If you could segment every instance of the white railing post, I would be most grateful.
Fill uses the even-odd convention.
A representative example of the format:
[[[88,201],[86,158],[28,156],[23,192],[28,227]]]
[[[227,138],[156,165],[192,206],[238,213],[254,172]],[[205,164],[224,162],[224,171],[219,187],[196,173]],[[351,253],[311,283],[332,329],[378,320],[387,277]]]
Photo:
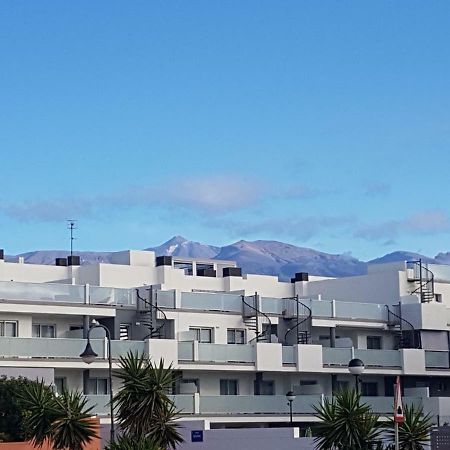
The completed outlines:
[[[194,414],[200,414],[200,395],[197,391],[197,393],[194,393],[193,399],[194,405]]]
[[[85,304],[90,304],[90,286],[89,284],[85,284],[85,296],[84,300]]]
[[[331,302],[332,312],[332,317],[335,318],[336,316],[336,300],[334,299],[333,298]]]
[[[193,361],[199,361],[199,342],[195,340],[195,341],[192,342],[193,346]]]

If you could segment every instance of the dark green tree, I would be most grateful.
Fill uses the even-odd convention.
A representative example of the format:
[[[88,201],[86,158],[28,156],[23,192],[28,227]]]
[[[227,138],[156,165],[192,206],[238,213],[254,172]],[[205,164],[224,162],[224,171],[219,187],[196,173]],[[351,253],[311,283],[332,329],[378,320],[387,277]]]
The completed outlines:
[[[0,379],[0,442],[24,441],[26,437],[22,424],[22,421],[26,414],[26,409],[20,401],[19,398],[19,393],[22,392],[25,386],[37,383],[22,377],[14,378],[8,378],[3,375]]]
[[[162,360],[156,365],[144,355],[139,355],[129,352],[126,356],[120,358],[120,370],[115,371],[115,376],[123,382],[121,388],[114,398],[114,405],[117,412],[116,416],[123,433],[130,438],[145,436],[161,449],[175,448],[178,443],[183,442],[178,429],[178,425],[175,421],[178,415],[175,405],[168,395],[175,380],[172,367],[165,368]]]
[[[379,443],[382,430],[378,423],[378,416],[374,413],[369,405],[361,403],[360,395],[353,389],[347,389],[339,392],[330,399],[326,398],[323,404],[318,405],[314,405],[316,416],[320,421],[315,428],[316,439],[315,440],[317,450],[328,450],[332,449],[341,450],[370,450],[375,447]]]
[[[399,445],[401,450],[422,450],[429,447],[430,435],[433,426],[430,414],[424,414],[422,405],[418,407],[413,404],[409,406],[405,404],[404,409],[404,422],[399,424]],[[390,420],[388,431],[391,440],[394,441],[394,422],[392,418]]]
[[[23,426],[26,434],[36,446],[41,447],[46,440],[51,443],[53,450],[82,450],[83,446],[97,436],[96,425],[90,413],[93,407],[86,407],[87,400],[81,393],[65,391],[57,397],[52,389],[45,385],[43,381],[42,382],[29,385],[20,393],[20,400],[27,410],[23,422]]]

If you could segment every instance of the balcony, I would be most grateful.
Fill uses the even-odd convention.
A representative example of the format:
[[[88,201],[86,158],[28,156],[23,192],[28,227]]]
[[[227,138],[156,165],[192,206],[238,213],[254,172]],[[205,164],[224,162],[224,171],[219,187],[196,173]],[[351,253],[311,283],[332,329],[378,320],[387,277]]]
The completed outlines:
[[[200,343],[193,341],[195,342],[178,342],[178,357],[180,361],[187,362],[199,362],[207,364],[255,364],[255,351],[253,345],[212,344],[206,343]]]
[[[56,338],[31,338],[9,337],[0,337],[0,358],[11,359],[25,359],[29,358],[38,359],[80,359],[79,355],[84,350],[86,343],[86,339]],[[112,357],[116,359],[130,351],[141,353],[146,351],[146,342],[142,341],[112,341],[111,345]],[[91,339],[91,344],[94,351],[98,354],[100,359],[107,359],[107,348],[106,341],[102,339]]]
[[[116,305],[127,306],[136,304],[135,292],[134,289],[126,289],[91,286],[87,289],[85,285],[77,285],[53,283],[33,283],[11,282],[0,281],[0,299],[5,300],[35,302],[63,303],[78,304],[107,305]]]
[[[250,395],[224,396],[173,395],[169,397],[175,402],[176,409],[180,411],[181,415],[194,415],[196,402],[201,415],[233,415],[237,416],[246,415],[283,415],[288,416],[289,412],[285,395],[263,396]],[[315,413],[313,406],[319,406],[325,397],[321,395],[297,395],[293,403],[293,413],[311,416]],[[362,402],[370,405],[375,413],[385,415],[393,414],[393,397],[362,397]],[[99,415],[109,415],[109,395],[86,395],[89,406],[94,406],[93,413]],[[422,405],[422,399],[418,397],[405,397],[403,400],[405,404],[411,404]]]
[[[93,406],[92,413],[96,415],[102,416],[106,416],[110,414],[110,409],[109,402],[110,398],[109,395],[84,395],[88,401],[87,406]],[[176,409],[183,415],[190,415],[194,414],[194,395],[173,395],[169,397],[174,401]]]
[[[402,368],[401,353],[397,350],[377,350],[355,349],[353,352],[351,348],[329,348],[323,347],[323,362],[324,366],[338,366],[347,367],[349,361],[354,358],[358,358],[362,360],[367,368]]]

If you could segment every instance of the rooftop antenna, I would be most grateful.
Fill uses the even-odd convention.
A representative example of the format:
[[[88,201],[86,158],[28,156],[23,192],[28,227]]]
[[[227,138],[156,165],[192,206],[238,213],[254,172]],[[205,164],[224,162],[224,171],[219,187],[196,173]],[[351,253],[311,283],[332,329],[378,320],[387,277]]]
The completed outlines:
[[[73,242],[75,239],[73,235],[74,230],[76,230],[77,229],[76,224],[77,220],[73,219],[70,219],[66,221],[68,223],[67,227],[70,231],[70,256],[73,256]]]

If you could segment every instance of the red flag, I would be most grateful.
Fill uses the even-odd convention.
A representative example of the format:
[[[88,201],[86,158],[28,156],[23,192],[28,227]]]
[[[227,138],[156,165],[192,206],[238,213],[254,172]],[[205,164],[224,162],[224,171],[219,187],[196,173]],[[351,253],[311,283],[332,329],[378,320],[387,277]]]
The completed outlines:
[[[394,404],[394,422],[399,423],[403,423],[405,418],[404,419],[404,414],[402,400],[401,391],[400,378],[401,377],[397,376],[396,385],[395,383]]]

